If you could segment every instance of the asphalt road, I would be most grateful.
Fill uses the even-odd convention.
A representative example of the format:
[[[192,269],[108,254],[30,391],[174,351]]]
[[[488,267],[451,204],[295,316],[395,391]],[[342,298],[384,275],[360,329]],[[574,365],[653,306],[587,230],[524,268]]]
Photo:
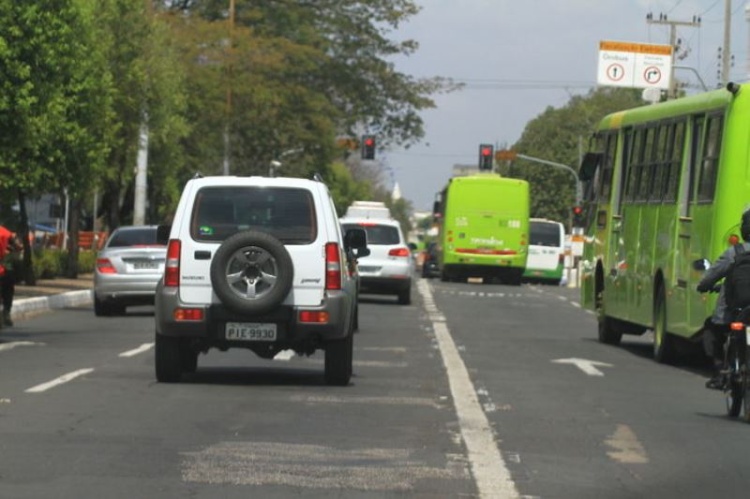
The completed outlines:
[[[125,318],[95,318],[91,307],[71,307],[29,319],[0,334],[0,498],[253,497],[565,497],[745,497],[750,473],[744,463],[750,443],[750,425],[725,418],[722,394],[703,389],[704,373],[700,365],[664,366],[650,360],[650,337],[626,337],[619,348],[598,344],[594,317],[577,306],[577,290],[547,286],[502,286],[420,280],[413,306],[398,306],[394,297],[362,296],[359,333],[355,336],[355,374],[348,388],[324,385],[322,354],[304,358],[282,355],[274,361],[261,360],[249,351],[212,352],[200,357],[198,372],[179,384],[156,384],[153,371],[153,313],[149,307],[131,309]]]

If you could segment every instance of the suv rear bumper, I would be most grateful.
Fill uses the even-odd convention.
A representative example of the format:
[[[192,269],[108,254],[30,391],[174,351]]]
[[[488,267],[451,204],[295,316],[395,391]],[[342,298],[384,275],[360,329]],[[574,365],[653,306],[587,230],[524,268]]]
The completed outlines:
[[[317,307],[296,307],[281,305],[268,314],[258,315],[236,313],[219,304],[214,304],[207,306],[180,302],[177,288],[164,288],[161,283],[157,287],[155,307],[156,333],[167,336],[195,339],[200,339],[204,347],[214,347],[222,349],[233,347],[248,347],[265,343],[272,344],[286,348],[293,348],[303,345],[315,347],[327,341],[345,338],[349,332],[353,317],[348,317],[348,311],[352,309],[350,302],[355,297],[349,297],[342,291],[327,292],[323,303]],[[225,339],[225,327],[228,322],[267,323],[277,324],[277,340],[263,342],[229,341]],[[326,311],[329,315],[329,321],[324,324],[299,322],[298,315],[301,310],[310,311]],[[204,317],[202,321],[178,321],[174,319],[174,311],[179,308],[202,309]]]

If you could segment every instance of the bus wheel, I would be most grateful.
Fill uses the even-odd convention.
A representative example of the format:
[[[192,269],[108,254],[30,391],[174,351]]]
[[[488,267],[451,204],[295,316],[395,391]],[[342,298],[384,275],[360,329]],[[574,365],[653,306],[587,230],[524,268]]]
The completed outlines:
[[[667,324],[666,299],[663,287],[659,287],[654,309],[654,315],[653,334],[654,338],[653,351],[654,359],[660,363],[671,363],[675,361],[676,357],[676,339],[667,332]]]
[[[612,345],[616,345],[620,344],[622,337],[622,332],[616,330],[613,319],[603,314],[598,317],[598,339],[600,343]]]

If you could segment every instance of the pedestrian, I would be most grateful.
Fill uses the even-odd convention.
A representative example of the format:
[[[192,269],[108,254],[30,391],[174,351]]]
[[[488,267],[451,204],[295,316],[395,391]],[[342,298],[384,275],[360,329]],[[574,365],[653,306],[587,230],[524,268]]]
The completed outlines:
[[[13,232],[4,226],[0,225],[0,296],[3,308],[1,325],[6,326],[12,326],[11,311],[15,292],[16,272],[16,263],[19,253],[23,247],[18,240]]]

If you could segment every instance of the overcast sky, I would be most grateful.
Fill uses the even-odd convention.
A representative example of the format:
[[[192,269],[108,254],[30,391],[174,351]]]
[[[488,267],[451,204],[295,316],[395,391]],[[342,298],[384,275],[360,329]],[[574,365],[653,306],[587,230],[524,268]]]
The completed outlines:
[[[437,108],[423,113],[426,135],[421,143],[407,150],[399,149],[384,152],[378,157],[400,187],[403,197],[413,202],[415,210],[430,210],[435,193],[447,182],[454,164],[476,164],[479,143],[511,145],[518,140],[526,124],[548,108],[564,106],[572,95],[584,94],[596,85],[600,40],[609,40],[661,44],[669,43],[669,26],[648,25],[645,15],[666,13],[671,21],[691,21],[694,15],[702,17],[701,27],[677,27],[677,35],[687,56],[676,64],[694,68],[709,88],[717,87],[718,50],[723,43],[725,0],[417,0],[423,10],[393,34],[393,38],[418,40],[420,47],[415,55],[395,61],[399,71],[418,77],[445,76],[467,84],[465,89],[450,94],[435,96]],[[730,80],[747,81],[748,24],[745,18],[745,0],[732,0],[731,51],[735,59]],[[689,70],[677,70],[676,76],[698,87],[699,81]]]

